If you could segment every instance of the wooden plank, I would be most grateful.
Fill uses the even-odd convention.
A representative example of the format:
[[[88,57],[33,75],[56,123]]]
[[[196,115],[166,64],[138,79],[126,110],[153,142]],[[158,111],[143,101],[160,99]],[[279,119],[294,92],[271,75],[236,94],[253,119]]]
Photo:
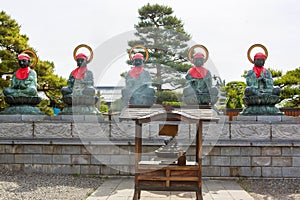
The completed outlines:
[[[172,177],[168,176],[170,177],[154,176],[148,176],[138,175],[137,179],[140,181],[140,180],[157,181],[179,181],[177,182],[184,181],[192,181],[197,182],[199,181],[199,177],[198,176],[194,177],[188,177],[180,176],[182,177],[175,176],[177,177]]]

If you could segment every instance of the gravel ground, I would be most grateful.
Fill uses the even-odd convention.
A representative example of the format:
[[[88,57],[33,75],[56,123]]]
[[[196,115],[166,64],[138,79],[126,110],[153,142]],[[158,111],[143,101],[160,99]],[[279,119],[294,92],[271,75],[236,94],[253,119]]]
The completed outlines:
[[[37,174],[25,174],[20,172],[0,171],[0,200],[43,200],[47,199],[56,200],[84,200],[97,188],[103,183],[103,179],[99,177],[78,176],[66,175],[59,175]]]
[[[84,200],[97,188],[105,181],[101,177],[83,176],[61,175],[39,174],[25,174],[20,172],[0,171],[0,200],[42,200],[46,199],[57,200]],[[300,179],[242,179],[237,182],[256,200],[300,200]]]
[[[239,180],[238,183],[256,200],[300,200],[300,179],[246,179],[242,180]]]

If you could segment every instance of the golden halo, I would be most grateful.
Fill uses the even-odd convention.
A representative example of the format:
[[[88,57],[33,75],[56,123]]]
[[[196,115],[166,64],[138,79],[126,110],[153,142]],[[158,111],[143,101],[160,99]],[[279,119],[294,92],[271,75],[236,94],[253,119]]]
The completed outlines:
[[[188,52],[188,58],[190,62],[194,64],[191,53],[192,53],[195,48],[200,48],[204,50],[206,55],[205,56],[204,63],[207,62],[207,61],[209,57],[209,53],[207,49],[204,45],[195,45],[191,47]]]
[[[38,59],[36,54],[33,50],[27,49],[29,50],[25,50],[21,53],[29,54],[34,57],[34,60],[31,66],[29,67],[33,69],[34,69],[38,61]]]
[[[132,53],[134,49],[140,48],[144,49],[145,53],[146,53],[146,57],[144,61],[144,62],[148,62],[147,61],[149,57],[149,53],[146,47],[145,47],[141,45],[135,45],[137,46],[133,46],[130,50],[129,55],[130,60],[132,60]]]
[[[74,49],[73,54],[74,59],[76,62],[76,56],[78,49],[82,48],[83,47],[87,48],[89,50],[90,54],[89,59],[88,58],[87,63],[91,62],[93,58],[93,51],[91,47],[85,44],[81,44],[79,45]]]
[[[247,55],[249,61],[254,64],[254,62],[250,55],[250,54],[253,49],[253,48],[258,47],[262,48],[264,50],[266,58],[268,57],[268,52],[265,46],[261,44],[256,44],[252,45],[248,50]]]

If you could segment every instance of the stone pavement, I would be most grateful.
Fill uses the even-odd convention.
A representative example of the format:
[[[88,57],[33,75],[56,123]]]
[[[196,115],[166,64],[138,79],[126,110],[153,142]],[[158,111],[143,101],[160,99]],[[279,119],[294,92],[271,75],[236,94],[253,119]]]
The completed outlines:
[[[206,200],[254,200],[254,198],[252,197],[245,191],[233,180],[204,180],[202,185],[203,189],[203,199]],[[133,195],[134,191],[134,177],[113,177],[108,179],[86,200],[132,200]],[[141,200],[189,200],[196,199],[195,192],[171,192],[151,191],[147,191],[141,190]]]

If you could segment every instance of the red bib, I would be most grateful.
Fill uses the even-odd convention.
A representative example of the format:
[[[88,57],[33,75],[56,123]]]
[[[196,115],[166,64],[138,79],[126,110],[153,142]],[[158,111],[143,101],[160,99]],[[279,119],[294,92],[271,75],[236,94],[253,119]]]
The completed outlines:
[[[206,70],[203,66],[197,67],[195,66],[189,70],[189,74],[194,78],[201,78],[205,77],[207,73],[207,68]]]
[[[87,67],[77,67],[76,69],[72,71],[72,76],[76,79],[80,79],[80,80],[84,78],[85,72],[87,71]]]
[[[136,78],[143,72],[144,68],[142,67],[135,67],[129,71],[129,74],[131,78]]]
[[[257,78],[259,78],[262,70],[264,73],[265,75],[266,73],[266,69],[263,67],[254,66],[253,69],[254,73],[255,71],[256,77]]]
[[[24,67],[26,68],[19,68],[16,72],[16,78],[20,80],[24,80],[24,79],[28,78],[29,72],[30,72],[30,68],[28,67]]]

